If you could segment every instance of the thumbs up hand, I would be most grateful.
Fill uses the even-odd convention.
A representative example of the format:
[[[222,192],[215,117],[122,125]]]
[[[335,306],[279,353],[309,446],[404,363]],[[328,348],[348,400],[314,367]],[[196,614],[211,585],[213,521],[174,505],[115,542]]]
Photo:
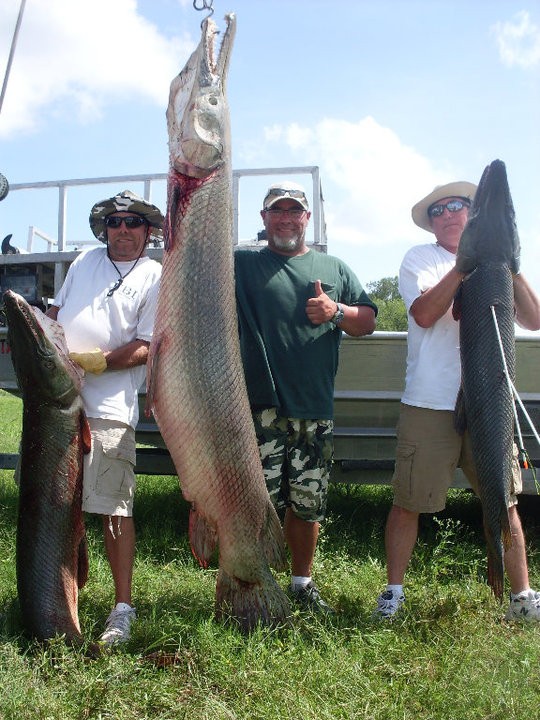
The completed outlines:
[[[315,325],[319,325],[330,320],[334,315],[336,311],[336,302],[333,300],[323,291],[320,279],[314,280],[314,290],[315,296],[308,299],[306,305],[306,314],[311,323]]]

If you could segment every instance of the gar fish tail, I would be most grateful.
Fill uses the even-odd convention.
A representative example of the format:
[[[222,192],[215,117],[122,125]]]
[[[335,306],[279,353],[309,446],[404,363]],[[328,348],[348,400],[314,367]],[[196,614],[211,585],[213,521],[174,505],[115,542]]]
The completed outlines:
[[[460,346],[462,373],[462,387],[456,408],[457,428],[462,430],[466,427],[469,433],[477,472],[488,553],[488,581],[497,597],[502,598],[504,587],[504,551],[511,546],[511,535],[507,508],[512,474],[514,426],[513,393],[505,373],[505,365],[511,381],[515,379],[514,299],[512,273],[519,264],[519,241],[516,228],[514,211],[504,163],[497,159],[487,167],[482,175],[458,249],[458,256],[473,270],[465,278],[455,307],[460,318]],[[499,342],[492,307],[495,314],[500,334]]]
[[[204,20],[201,41],[180,74],[172,81],[167,114],[170,158],[165,249],[157,315],[148,365],[148,400],[176,468],[184,497],[191,503],[190,538],[194,556],[206,567],[214,549],[219,545],[219,569],[216,590],[216,617],[233,619],[245,632],[257,625],[281,622],[290,612],[286,597],[268,567],[285,568],[285,547],[280,522],[268,497],[249,406],[240,355],[234,289],[232,223],[232,177],[230,151],[229,115],[225,93],[225,83],[235,28],[235,15],[227,15],[227,25],[218,56],[214,57],[215,22]]]
[[[68,357],[61,327],[38,310],[29,306],[22,297],[8,290],[3,296],[13,363],[23,401],[23,415],[19,473],[19,497],[16,546],[16,564],[18,595],[24,626],[31,635],[40,640],[50,639],[57,635],[64,635],[68,641],[81,641],[81,634],[78,616],[78,591],[86,582],[88,571],[84,523],[81,509],[83,452],[89,450],[90,436],[80,396],[81,372]]]

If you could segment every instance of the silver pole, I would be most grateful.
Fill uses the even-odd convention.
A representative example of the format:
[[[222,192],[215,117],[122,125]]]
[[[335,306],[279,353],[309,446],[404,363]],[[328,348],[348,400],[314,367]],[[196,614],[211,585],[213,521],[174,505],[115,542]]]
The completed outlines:
[[[21,0],[21,3],[15,29],[5,74],[2,89],[0,96],[0,113],[1,111],[5,95],[7,88],[8,80],[14,55],[23,14],[26,0]]]

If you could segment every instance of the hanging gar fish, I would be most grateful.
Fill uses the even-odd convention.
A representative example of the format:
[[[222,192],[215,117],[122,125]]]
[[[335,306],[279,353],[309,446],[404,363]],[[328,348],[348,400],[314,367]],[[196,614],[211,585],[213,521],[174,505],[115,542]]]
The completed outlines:
[[[460,241],[457,256],[463,267],[473,269],[463,282],[454,309],[454,315],[460,319],[460,348],[462,372],[462,386],[456,406],[456,426],[459,431],[468,430],[477,472],[488,553],[488,581],[497,597],[502,598],[504,587],[504,552],[511,544],[508,506],[513,460],[514,420],[513,393],[506,376],[505,363],[510,380],[515,383],[514,298],[512,272],[518,270],[520,249],[513,206],[504,163],[496,159],[484,170]],[[495,314],[500,336],[499,341],[492,308]]]
[[[184,497],[191,503],[190,536],[193,553],[204,567],[219,544],[219,568],[216,590],[216,617],[233,619],[246,632],[258,624],[280,623],[290,613],[287,598],[268,567],[286,568],[285,546],[281,526],[267,492],[247,396],[239,348],[233,274],[233,225],[229,114],[224,90],[235,28],[235,17],[230,13],[218,57],[214,58],[215,23],[207,18],[202,24],[202,39],[180,74],[172,81],[167,116],[169,136],[170,164],[163,268],[156,321],[148,362],[148,402],[174,462]]]
[[[23,401],[23,414],[19,474],[19,499],[16,550],[16,563],[18,594],[23,622],[29,634],[41,640],[50,639],[57,635],[64,635],[68,641],[82,641],[78,617],[78,590],[85,584],[88,574],[88,562],[82,508],[82,479],[83,453],[90,448],[90,433],[79,392],[83,373],[69,358],[61,326],[27,303],[21,296],[8,290],[3,296],[13,363]]]

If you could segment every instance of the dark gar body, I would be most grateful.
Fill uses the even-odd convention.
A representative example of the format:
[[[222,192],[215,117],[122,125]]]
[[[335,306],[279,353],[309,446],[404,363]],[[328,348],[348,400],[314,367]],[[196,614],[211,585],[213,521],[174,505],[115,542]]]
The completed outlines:
[[[78,590],[86,582],[88,571],[84,523],[81,509],[83,452],[89,449],[90,437],[80,395],[81,371],[69,360],[61,326],[27,304],[21,296],[7,290],[4,297],[12,359],[23,401],[23,414],[19,472],[19,497],[16,550],[16,561],[18,596],[24,625],[29,634],[43,641],[62,634],[70,641],[79,641],[81,637],[78,615]]]
[[[233,272],[232,193],[229,118],[224,87],[235,26],[234,15],[229,15],[218,59],[214,59],[213,42],[218,29],[212,21],[203,21],[201,42],[178,77],[173,80],[167,114],[171,168],[169,174],[166,237],[157,316],[148,364],[148,401],[173,459],[185,499],[191,502],[190,537],[193,553],[205,567],[217,543],[219,547],[219,570],[216,589],[216,617],[233,619],[245,631],[259,623],[270,624],[282,621],[289,613],[287,598],[271,574],[269,564],[282,569],[286,566],[284,539],[280,524],[267,492],[247,396],[239,348]]]
[[[514,298],[512,272],[519,260],[519,243],[504,163],[496,160],[487,167],[483,173],[457,253],[474,269],[464,280],[457,303],[460,320],[460,347],[462,371],[462,388],[456,409],[458,429],[466,427],[469,432],[478,478],[488,553],[488,580],[496,596],[501,598],[504,590],[504,552],[512,543],[507,509],[512,473],[514,428],[513,392],[505,373],[505,363],[510,381],[515,382]],[[500,335],[499,343],[492,307],[495,313]]]

